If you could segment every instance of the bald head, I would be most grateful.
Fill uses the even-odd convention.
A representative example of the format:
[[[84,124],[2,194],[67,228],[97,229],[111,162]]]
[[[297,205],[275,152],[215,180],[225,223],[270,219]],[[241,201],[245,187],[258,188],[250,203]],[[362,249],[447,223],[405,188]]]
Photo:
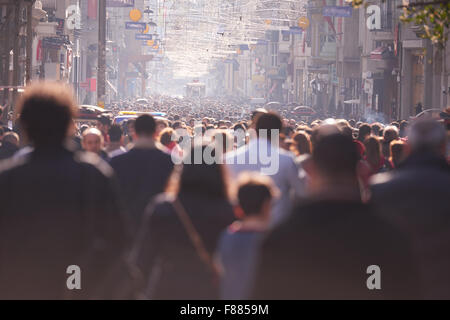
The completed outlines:
[[[93,128],[89,128],[84,131],[82,137],[82,145],[83,149],[89,152],[100,153],[101,150],[103,146],[103,136],[99,129]]]

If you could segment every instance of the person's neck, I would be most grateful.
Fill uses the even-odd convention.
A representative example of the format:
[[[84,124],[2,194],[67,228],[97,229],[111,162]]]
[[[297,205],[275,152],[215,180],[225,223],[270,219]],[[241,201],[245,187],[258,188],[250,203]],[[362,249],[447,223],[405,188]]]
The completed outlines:
[[[330,200],[353,201],[361,202],[361,194],[359,184],[357,178],[353,179],[343,179],[331,181],[329,180],[325,180],[321,181],[315,185],[311,191],[311,197],[323,200]]]
[[[110,147],[117,148],[121,147],[122,145],[123,144],[119,141],[114,141],[110,142]]]
[[[241,221],[239,221],[239,229],[242,230],[264,231],[267,230],[268,226],[269,225],[267,220],[262,217],[256,215],[254,216],[250,216],[246,217]]]
[[[137,148],[154,148],[155,146],[155,140],[153,137],[147,136],[138,136],[136,141],[134,143],[134,147]]]

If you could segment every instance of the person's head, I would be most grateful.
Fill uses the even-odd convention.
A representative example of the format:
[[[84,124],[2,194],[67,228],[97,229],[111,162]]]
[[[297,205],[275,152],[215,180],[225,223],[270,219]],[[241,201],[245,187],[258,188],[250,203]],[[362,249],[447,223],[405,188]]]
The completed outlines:
[[[270,177],[261,175],[256,173],[246,173],[241,174],[238,178],[237,183],[237,199],[238,203],[234,210],[237,217],[242,220],[250,218],[256,218],[267,221],[269,220],[271,211],[271,206],[273,199],[277,197],[278,191]]]
[[[367,137],[371,134],[371,128],[367,123],[363,123],[359,128],[358,139],[359,141],[364,142]]]
[[[137,118],[135,124],[135,131],[138,138],[153,138],[155,134],[156,130],[156,122],[154,118],[150,115],[145,114],[147,115],[142,115]]]
[[[80,135],[82,136],[85,130],[89,129],[89,126],[85,124],[81,126],[80,129]]]
[[[63,145],[68,135],[72,133],[75,129],[73,125],[73,119],[76,114],[76,105],[72,93],[69,88],[61,84],[53,83],[39,83],[28,86],[18,104],[19,122],[24,131],[26,137],[36,148],[47,147],[53,147]]]
[[[309,172],[311,176],[311,185],[314,191],[319,191],[324,188],[335,185],[348,186],[354,187],[357,183],[357,165],[359,160],[359,156],[356,145],[352,139],[339,133],[331,133],[331,134],[319,137],[313,150],[311,165]]]
[[[296,124],[296,123],[295,119],[290,119],[289,121],[289,125],[293,128],[295,128]]]
[[[365,150],[366,158],[368,162],[373,168],[377,168],[379,165],[382,153],[381,145],[378,138],[374,136],[368,136],[364,141]]]
[[[254,110],[251,115],[251,119],[252,127],[255,127],[257,118],[263,114],[267,114],[269,112],[266,109],[262,108],[257,108],[259,109]]]
[[[353,129],[348,126],[341,126],[340,129],[341,133],[344,135],[349,137],[353,139]]]
[[[371,129],[372,135],[376,136],[380,136],[380,133],[382,129],[382,127],[380,123],[374,123],[371,125]]]
[[[311,154],[312,148],[310,139],[309,135],[305,132],[297,132],[293,137],[292,139],[294,142],[295,153],[298,155]]]
[[[127,121],[126,122],[126,129],[128,137],[132,140],[130,141],[134,141],[138,138],[137,137],[135,129],[135,125],[136,121],[135,119],[131,119]]]
[[[96,128],[90,128],[86,130],[85,130],[82,136],[82,146],[85,151],[91,152],[99,154],[103,147],[104,140],[101,131]]]
[[[106,115],[100,115],[98,119],[97,127],[103,134],[107,134],[111,126],[111,118]]]
[[[123,136],[123,131],[120,125],[112,125],[109,130],[108,132],[110,139],[111,142],[117,142],[115,143],[122,142]]]
[[[19,147],[20,141],[19,136],[14,132],[9,132],[5,133],[2,139],[2,143],[4,144],[7,143],[17,146],[15,147]]]
[[[173,138],[173,136],[175,133],[175,131],[171,128],[165,128],[160,134],[160,143],[166,147],[170,148],[171,145],[175,142]]]
[[[406,158],[407,154],[407,147],[406,143],[401,140],[395,140],[397,141],[392,141],[390,145],[390,160],[394,166],[394,167],[398,167],[399,164]]]
[[[395,126],[389,125],[391,126],[388,126],[384,129],[383,134],[384,143],[390,144],[391,141],[396,140],[399,138],[399,131],[397,127]]]
[[[172,124],[172,128],[175,130],[180,129],[178,128],[182,128],[182,122],[180,121],[176,121]]]
[[[444,157],[446,153],[446,132],[444,126],[438,122],[430,119],[424,120],[418,120],[412,124],[408,131],[408,140],[412,153],[431,153],[436,155],[440,157]]]
[[[268,140],[271,140],[272,134],[276,134],[280,135],[282,128],[282,123],[281,119],[277,114],[273,112],[264,113],[256,118],[256,124],[255,129],[258,137],[267,137]]]
[[[156,119],[156,135],[159,136],[162,131],[166,128],[170,126],[169,125],[167,121],[162,119],[158,119],[157,121]]]
[[[223,164],[219,164],[214,161],[211,165],[205,161],[205,157],[198,158],[197,154],[206,154],[205,150],[215,158],[215,150],[206,150],[211,146],[201,145],[194,145],[184,158],[182,165],[177,166],[171,178],[167,191],[173,193],[178,194],[189,195],[209,200],[213,199],[220,200],[229,200],[228,185],[226,168]]]

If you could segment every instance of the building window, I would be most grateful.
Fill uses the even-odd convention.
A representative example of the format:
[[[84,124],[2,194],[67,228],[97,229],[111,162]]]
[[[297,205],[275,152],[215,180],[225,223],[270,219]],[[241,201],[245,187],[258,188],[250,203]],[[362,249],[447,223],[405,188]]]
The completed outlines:
[[[393,1],[386,1],[382,3],[381,9],[382,29],[387,30],[392,30],[393,20],[393,14],[392,5]]]

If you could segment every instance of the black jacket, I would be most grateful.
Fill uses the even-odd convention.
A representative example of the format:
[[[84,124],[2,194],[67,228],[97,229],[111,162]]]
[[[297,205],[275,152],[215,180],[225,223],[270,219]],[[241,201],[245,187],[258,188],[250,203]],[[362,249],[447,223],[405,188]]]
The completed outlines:
[[[199,257],[182,223],[178,217],[172,205],[172,199],[163,195],[155,199],[155,207],[149,205],[136,246],[138,250],[138,263],[146,278],[150,280],[148,291],[148,296],[153,299],[163,300],[170,299],[185,299],[200,300],[219,299],[218,287],[214,285],[212,273]],[[224,200],[211,198],[207,195],[183,194],[179,198],[210,255],[214,254],[221,233],[233,220],[233,212],[230,203]]]
[[[130,220],[134,231],[138,230],[144,210],[149,201],[156,195],[164,191],[174,166],[170,155],[156,148],[134,148],[126,153],[112,158],[110,162],[118,178],[121,192],[128,212],[130,216]]]
[[[419,265],[421,279],[423,283],[425,298],[450,299],[450,242],[450,169],[444,158],[438,158],[430,154],[415,154],[405,161],[398,169],[388,173],[375,176],[371,187],[372,193],[372,202],[378,213],[402,230],[412,241],[415,258]]]
[[[388,225],[372,214],[371,209],[362,203],[350,201],[317,200],[298,206],[288,220],[271,232],[267,237],[263,245],[252,298],[259,299],[388,299],[415,297],[410,285],[414,278],[414,273],[408,250],[408,244]],[[369,290],[367,286],[369,275],[366,268],[375,264],[381,268],[381,290]]]
[[[0,299],[76,299],[107,298],[106,293],[100,291],[109,285],[106,279],[110,269],[123,253],[127,243],[126,228],[123,218],[118,191],[113,179],[113,170],[96,156],[85,154],[75,154],[61,147],[47,150],[38,149],[20,158],[1,162],[0,170]],[[68,291],[66,284],[69,275],[66,271],[71,264],[81,267],[81,291]],[[114,282],[118,279],[108,279]]]

